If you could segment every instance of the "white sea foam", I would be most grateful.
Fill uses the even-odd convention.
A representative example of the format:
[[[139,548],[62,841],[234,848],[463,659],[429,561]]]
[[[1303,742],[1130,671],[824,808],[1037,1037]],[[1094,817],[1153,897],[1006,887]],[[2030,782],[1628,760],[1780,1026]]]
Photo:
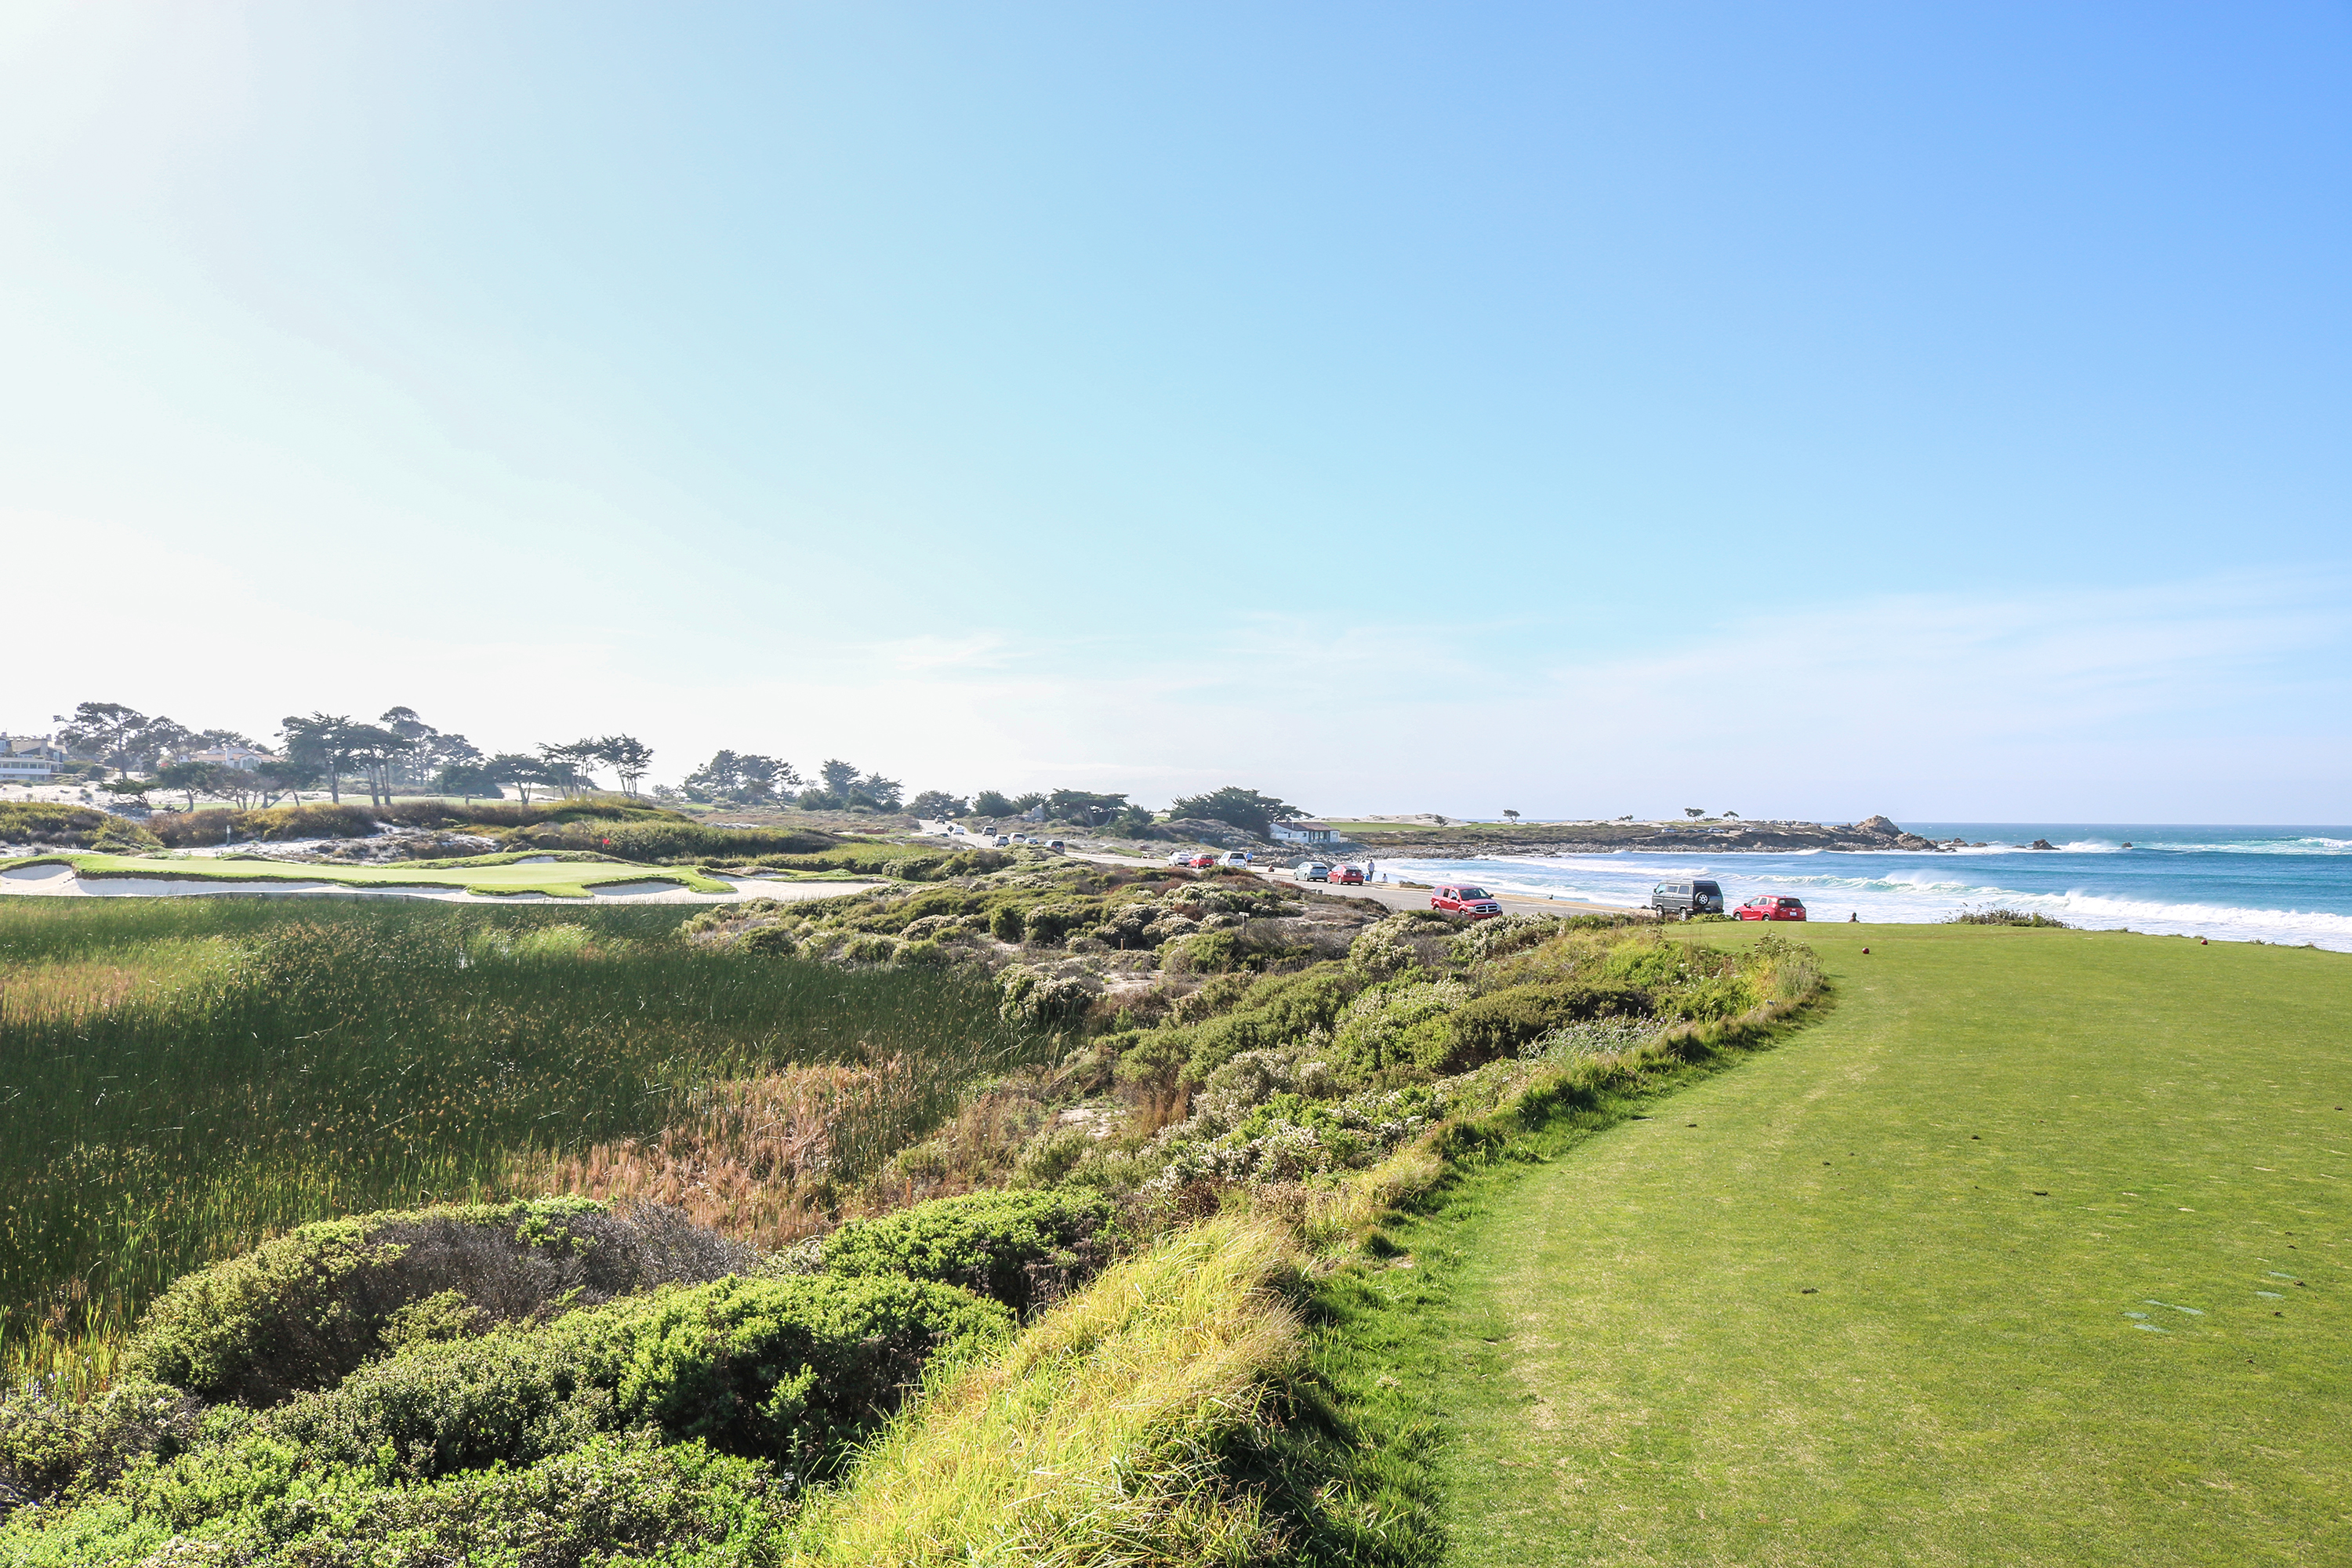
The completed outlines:
[[[1916,922],[1938,921],[1968,909],[2004,908],[2045,914],[2076,926],[2352,950],[2352,914],[2294,907],[2260,908],[2176,896],[2161,886],[2138,894],[2083,888],[2034,890],[2009,886],[2002,879],[1969,877],[1952,860],[1921,858],[1916,868],[1871,868],[1864,875],[1843,875],[1815,861],[1800,870],[1783,868],[1797,857],[1611,855],[1537,858],[1498,858],[1470,862],[1384,860],[1381,868],[1391,876],[1424,882],[1473,867],[1479,880],[1498,891],[1628,908],[1646,907],[1652,888],[1660,880],[1705,877],[1719,882],[1730,905],[1766,891],[1802,897],[1815,920]]]

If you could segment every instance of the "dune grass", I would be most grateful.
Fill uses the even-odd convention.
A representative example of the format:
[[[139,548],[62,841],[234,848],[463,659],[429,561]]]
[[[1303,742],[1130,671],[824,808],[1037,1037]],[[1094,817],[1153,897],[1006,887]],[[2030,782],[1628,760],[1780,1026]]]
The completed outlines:
[[[684,908],[520,909],[365,902],[298,906],[274,900],[25,900],[0,903],[0,1373],[104,1381],[112,1348],[141,1305],[171,1279],[288,1226],[339,1214],[544,1189],[589,1152],[706,1114],[716,1086],[835,1066],[858,1081],[814,1097],[824,1180],[852,1180],[951,1110],[964,1084],[1049,1047],[998,1017],[992,986],[946,972],[855,971],[689,943],[676,936]]]
[[[2342,1461],[2351,1419],[2352,1058],[2340,1028],[2352,996],[2352,961],[2336,953],[2117,934],[1969,926],[1834,927],[1807,932],[1840,992],[1831,1015],[1767,1053],[1654,1101],[1603,1131],[1566,1122],[1521,1144],[1522,1159],[1470,1177],[1388,1238],[1412,1267],[1375,1268],[1352,1282],[1324,1357],[1391,1433],[1403,1485],[1441,1494],[1448,1560],[1460,1563],[2314,1563],[2352,1559],[2352,1473]]]
[[[496,895],[538,894],[554,898],[587,899],[596,888],[643,882],[672,882],[702,893],[729,893],[730,886],[690,868],[653,867],[620,861],[572,858],[540,862],[528,854],[506,854],[430,863],[355,866],[215,858],[168,858],[104,855],[43,856],[0,862],[0,868],[66,864],[85,879],[149,879],[198,882],[324,884],[362,889],[435,888]]]
[[[811,1563],[1189,1564],[1282,1561],[1283,1531],[1253,1490],[1230,1486],[1219,1460],[1224,1444],[1259,1421],[1276,1380],[1298,1362],[1303,1338],[1294,1311],[1270,1287],[1294,1265],[1286,1231],[1267,1222],[1229,1215],[1176,1234],[1112,1269],[1030,1328],[1006,1356],[950,1374],[866,1454],[842,1490],[815,1499],[801,1523],[798,1562]]]

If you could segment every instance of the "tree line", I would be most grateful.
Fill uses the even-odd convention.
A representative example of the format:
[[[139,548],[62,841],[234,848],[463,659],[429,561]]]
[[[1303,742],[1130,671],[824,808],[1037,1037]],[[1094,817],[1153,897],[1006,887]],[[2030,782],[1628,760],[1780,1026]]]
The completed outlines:
[[[55,736],[69,755],[94,763],[99,787],[119,796],[141,797],[158,789],[184,795],[191,809],[199,795],[265,805],[321,789],[339,804],[347,782],[364,790],[372,805],[388,804],[397,790],[498,798],[511,785],[527,803],[534,788],[565,797],[599,788],[595,769],[609,768],[625,795],[636,795],[655,752],[628,734],[585,738],[567,744],[540,743],[531,751],[487,754],[462,734],[439,731],[405,705],[390,708],[372,722],[321,711],[284,717],[271,750],[234,729],[190,729],[165,716],[151,716],[121,702],[81,702]],[[211,751],[251,753],[244,763],[202,758]]]
[[[531,751],[486,753],[462,734],[439,731],[406,706],[394,706],[371,721],[320,711],[281,719],[272,752],[233,729],[192,729],[117,702],[82,702],[55,737],[71,754],[95,764],[100,789],[139,799],[157,789],[183,794],[191,810],[199,795],[266,805],[321,789],[339,804],[347,784],[374,805],[388,805],[397,791],[501,799],[509,787],[527,804],[535,790],[564,799],[602,788],[597,773],[606,770],[625,796],[638,796],[655,752],[634,736],[618,734],[536,745]],[[807,780],[792,763],[770,754],[721,749],[677,786],[655,785],[649,795],[659,802],[915,815],[930,820],[970,816],[1007,821],[1027,816],[1113,834],[1135,834],[1160,820],[1210,819],[1265,837],[1274,823],[1307,815],[1276,797],[1234,785],[1178,800],[1159,815],[1119,794],[1066,789],[1011,795],[985,788],[967,798],[933,788],[907,798],[902,783],[838,758],[826,759]],[[243,750],[250,765],[201,759],[200,752]]]

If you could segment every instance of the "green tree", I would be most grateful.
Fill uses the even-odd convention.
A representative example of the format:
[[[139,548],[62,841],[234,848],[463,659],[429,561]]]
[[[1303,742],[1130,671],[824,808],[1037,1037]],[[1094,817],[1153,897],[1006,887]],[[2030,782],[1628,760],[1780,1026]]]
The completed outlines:
[[[907,804],[906,810],[919,817],[933,820],[950,819],[968,815],[971,809],[968,803],[945,792],[934,789],[922,792]]]
[[[1272,822],[1294,819],[1307,815],[1302,810],[1270,795],[1235,786],[1227,786],[1207,795],[1176,800],[1168,812],[1171,818],[1192,818],[1219,821],[1262,838],[1270,836]]]
[[[437,776],[436,784],[439,794],[456,795],[467,803],[478,796],[499,797],[502,794],[497,770],[488,763],[479,762],[454,762],[444,766]]]
[[[331,716],[316,711],[308,717],[289,716],[281,721],[280,733],[287,760],[327,777],[332,800],[340,804],[340,782],[342,770],[352,756],[352,734],[356,728],[348,716]]]
[[[998,818],[1017,815],[1016,810],[1011,799],[1000,792],[992,789],[986,789],[977,792],[972,800],[972,812],[982,817]]]
[[[238,772],[215,763],[184,761],[167,764],[156,772],[154,782],[156,786],[180,791],[186,796],[187,809],[194,811],[198,794],[220,795],[243,784],[243,779],[223,779],[220,775]]]
[[[1058,789],[1050,793],[1045,802],[1049,816],[1055,820],[1091,826],[1113,820],[1129,808],[1129,799],[1125,794],[1104,794],[1070,789]]]
[[[653,751],[633,736],[612,735],[599,738],[594,743],[593,757],[614,768],[625,795],[634,797],[637,793],[637,784],[649,770]]]
[[[529,805],[531,786],[546,783],[545,765],[541,758],[526,753],[508,752],[491,757],[484,765],[488,769],[491,781],[502,784],[510,784],[517,786],[520,802]]]

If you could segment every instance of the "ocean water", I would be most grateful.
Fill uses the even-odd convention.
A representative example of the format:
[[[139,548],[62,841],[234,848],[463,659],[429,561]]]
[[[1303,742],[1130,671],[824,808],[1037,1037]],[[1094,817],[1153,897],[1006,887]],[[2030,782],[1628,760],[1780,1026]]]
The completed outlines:
[[[2300,944],[2352,952],[2352,826],[2247,826],[2177,825],[1980,824],[1905,823],[1924,837],[1986,841],[1988,847],[1948,854],[1808,852],[1793,854],[1618,853],[1574,857],[1381,861],[1380,872],[1423,882],[1440,876],[1475,878],[1494,889],[1640,908],[1661,879],[1707,877],[1719,882],[1732,905],[1764,892],[1799,896],[1815,921],[1936,921],[1964,909],[1999,906],[2049,914],[2077,926]],[[2039,837],[2059,847],[2054,852],[2019,848]]]

